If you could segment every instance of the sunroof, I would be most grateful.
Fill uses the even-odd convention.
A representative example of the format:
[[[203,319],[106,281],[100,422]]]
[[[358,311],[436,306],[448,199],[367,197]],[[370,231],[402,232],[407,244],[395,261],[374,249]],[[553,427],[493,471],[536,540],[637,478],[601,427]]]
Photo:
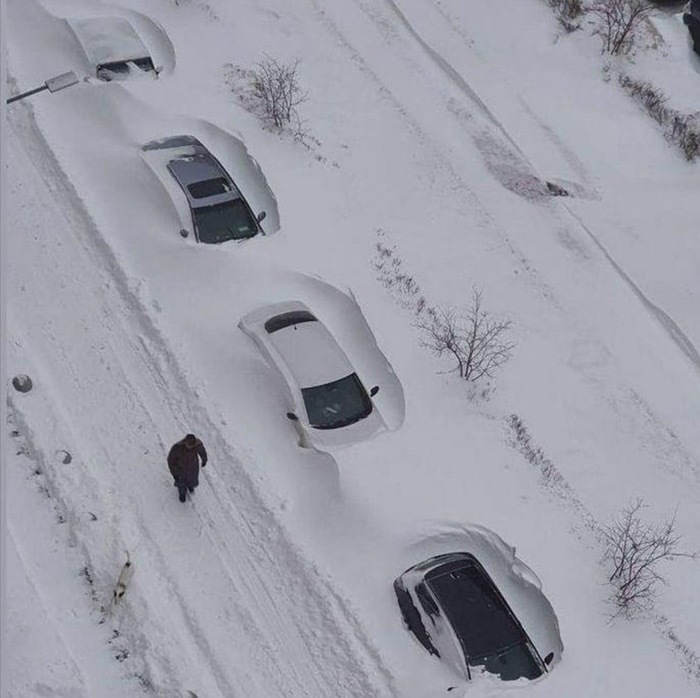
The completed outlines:
[[[196,199],[206,198],[212,196],[226,193],[231,191],[231,187],[224,177],[218,177],[186,185],[192,197]]]

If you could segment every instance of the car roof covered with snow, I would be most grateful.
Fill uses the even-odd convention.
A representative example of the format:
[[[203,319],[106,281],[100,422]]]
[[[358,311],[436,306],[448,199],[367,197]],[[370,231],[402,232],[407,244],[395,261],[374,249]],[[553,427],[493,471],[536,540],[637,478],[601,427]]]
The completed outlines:
[[[290,325],[269,334],[269,340],[283,359],[300,387],[303,388],[326,384],[349,375],[355,371],[347,358],[325,325],[317,320]]]
[[[120,17],[93,17],[95,18],[73,19],[67,21],[75,33],[89,60],[95,66],[106,64],[137,60],[151,57],[149,52],[142,40],[129,21]]]

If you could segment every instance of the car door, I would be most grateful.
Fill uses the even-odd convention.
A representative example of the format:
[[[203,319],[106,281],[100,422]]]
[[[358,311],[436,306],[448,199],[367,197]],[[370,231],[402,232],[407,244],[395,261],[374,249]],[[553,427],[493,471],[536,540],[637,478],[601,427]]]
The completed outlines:
[[[416,596],[427,618],[424,622],[426,629],[441,657],[463,680],[470,680],[466,661],[460,643],[437,600],[432,594],[426,584],[422,583],[416,586]]]

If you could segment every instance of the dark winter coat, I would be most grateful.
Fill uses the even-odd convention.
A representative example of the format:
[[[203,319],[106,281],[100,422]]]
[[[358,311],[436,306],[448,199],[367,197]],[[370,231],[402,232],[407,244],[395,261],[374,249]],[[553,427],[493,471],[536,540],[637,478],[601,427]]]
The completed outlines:
[[[203,468],[207,462],[207,454],[203,444],[198,438],[192,447],[188,448],[184,439],[174,444],[169,453],[167,460],[170,471],[176,483],[194,487],[198,486],[199,468],[199,460],[201,457],[201,464]]]

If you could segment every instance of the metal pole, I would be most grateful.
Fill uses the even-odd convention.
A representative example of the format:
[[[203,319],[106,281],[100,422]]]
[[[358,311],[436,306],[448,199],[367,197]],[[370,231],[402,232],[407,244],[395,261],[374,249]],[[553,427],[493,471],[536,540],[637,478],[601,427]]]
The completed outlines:
[[[47,79],[43,86],[36,88],[14,96],[6,100],[6,104],[9,104],[47,89],[52,93],[56,92],[79,83],[79,79],[73,71],[68,71],[57,76]]]
[[[6,100],[6,104],[9,104],[19,100],[37,93],[48,89],[48,85],[44,85],[39,87],[20,94],[14,96]]]

